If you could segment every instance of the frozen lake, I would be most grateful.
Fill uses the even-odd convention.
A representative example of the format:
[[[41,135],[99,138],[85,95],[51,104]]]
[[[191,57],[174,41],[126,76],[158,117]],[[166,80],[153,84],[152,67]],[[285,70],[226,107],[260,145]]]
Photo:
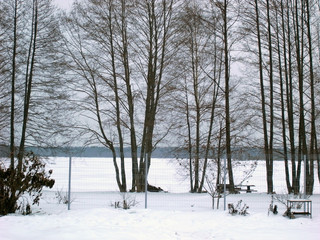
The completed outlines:
[[[116,185],[113,166],[111,159],[81,159],[73,158],[72,163],[72,201],[71,208],[69,212],[66,205],[58,202],[57,191],[66,194],[68,182],[68,158],[51,158],[47,168],[53,169],[53,177],[56,181],[56,185],[50,190],[45,190],[39,206],[32,206],[33,214],[26,216],[16,214],[0,217],[0,240],[31,240],[35,239],[58,240],[99,240],[103,239],[122,240],[130,239],[135,240],[206,240],[210,239],[219,240],[231,239],[242,240],[252,239],[267,240],[273,239],[278,240],[299,240],[303,239],[314,240],[319,240],[320,212],[320,204],[319,183],[315,179],[315,194],[311,196],[313,213],[312,218],[302,217],[291,219],[282,216],[286,209],[285,205],[279,202],[274,202],[278,207],[279,214],[275,215],[267,213],[272,197],[266,193],[265,173],[264,162],[260,161],[252,176],[246,183],[255,185],[257,192],[228,195],[226,199],[227,204],[231,203],[236,206],[240,201],[248,207],[249,214],[245,216],[238,215],[234,216],[223,210],[224,206],[224,200],[220,199],[219,209],[212,210],[211,197],[207,193],[197,194],[189,193],[189,181],[177,173],[176,164],[168,159],[154,159],[150,171],[149,183],[160,187],[169,192],[153,193],[148,193],[148,209],[144,208],[145,193],[130,193],[120,194]],[[286,192],[284,177],[283,162],[275,162],[274,187],[278,194]],[[124,198],[128,201],[135,201],[129,210],[114,207],[115,202],[121,202]],[[243,170],[247,168],[243,166],[234,170],[236,184],[243,178]],[[128,159],[127,168],[128,177],[130,180],[130,162]],[[283,194],[283,199],[293,197]]]
[[[114,166],[111,158],[72,158],[72,165],[71,170],[72,181],[71,188],[75,192],[119,191],[116,183]],[[179,167],[175,159],[166,159],[154,158],[152,161],[148,179],[150,184],[161,188],[171,193],[185,193],[189,192],[190,188],[189,178],[180,173],[183,171]],[[56,181],[55,185],[53,189],[62,189],[66,190],[68,186],[69,158],[50,158],[46,168],[53,169],[53,177]],[[255,185],[254,189],[261,193],[267,192],[265,161],[257,161],[258,165],[250,178],[243,183]],[[274,191],[277,193],[287,193],[286,188],[284,166],[284,162],[280,161],[274,161]],[[249,168],[253,161],[239,161],[239,164],[233,168],[235,184],[239,184],[244,178]],[[131,163],[130,159],[126,159],[126,165],[127,185],[129,190],[131,186]],[[320,188],[315,169],[315,177],[314,194],[320,194]],[[303,171],[301,177],[301,191],[303,191]]]

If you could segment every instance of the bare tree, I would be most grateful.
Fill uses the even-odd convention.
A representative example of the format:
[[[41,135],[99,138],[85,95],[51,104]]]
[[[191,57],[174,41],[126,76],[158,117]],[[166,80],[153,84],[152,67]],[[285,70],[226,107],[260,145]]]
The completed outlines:
[[[222,2],[215,2],[216,5],[220,10],[222,14],[222,32],[224,47],[223,45],[224,57],[224,78],[225,84],[224,88],[225,106],[225,114],[226,150],[226,154],[228,169],[228,175],[230,187],[230,192],[233,193],[234,191],[234,180],[232,166],[231,130],[232,132],[231,126],[230,103],[231,82],[230,77],[230,66],[231,60],[230,60],[232,45],[234,45],[238,38],[230,39],[230,36],[232,32],[232,28],[235,24],[239,16],[240,5],[241,6],[240,2],[234,2],[226,0]]]
[[[221,53],[218,49],[217,37],[215,38],[216,42],[214,42],[214,38],[211,34],[214,26],[210,26],[208,16],[205,16],[204,9],[195,2],[185,1],[178,16],[177,33],[177,43],[179,47],[176,70],[182,75],[181,88],[184,90],[181,93],[184,99],[179,99],[179,92],[175,98],[174,104],[179,110],[179,115],[182,114],[186,122],[186,128],[179,128],[187,131],[180,136],[185,139],[186,148],[188,149],[189,161],[188,167],[189,171],[190,185],[191,192],[202,192],[204,177],[205,176],[209,152],[211,148],[211,140],[215,111],[218,88],[221,72]],[[200,160],[204,157],[206,151],[205,161]],[[214,51],[211,56],[210,51]],[[214,60],[217,64],[213,65]],[[211,111],[211,119],[210,116],[210,109]]]
[[[183,98],[175,97],[175,106],[177,106],[177,114],[182,114],[180,119],[186,119],[186,124],[181,123],[179,130],[181,138],[185,139],[184,143],[188,153],[189,159],[188,169],[190,180],[190,188],[192,192],[201,192],[204,184],[208,165],[212,158],[217,160],[219,166],[223,151],[225,148],[225,140],[222,139],[222,134],[226,134],[225,101],[225,88],[223,85],[227,78],[230,82],[227,86],[229,90],[229,96],[234,95],[237,85],[235,79],[230,80],[230,65],[232,61],[230,58],[232,46],[238,42],[238,36],[236,32],[232,32],[237,21],[237,17],[231,18],[232,14],[238,15],[236,4],[227,6],[232,13],[228,18],[227,29],[228,35],[232,35],[230,42],[228,42],[227,59],[225,59],[226,54],[225,49],[225,34],[224,30],[225,24],[223,16],[223,5],[213,1],[200,4],[197,2],[186,1],[179,15],[178,33],[176,41],[179,43],[180,51],[178,51],[177,67],[177,71],[180,71],[181,85],[180,87]],[[230,152],[231,150],[231,140],[234,145],[240,142],[238,140],[240,135],[236,136],[237,129],[244,129],[245,121],[237,121],[237,114],[240,104],[232,101],[232,107],[229,101],[229,118],[233,125],[230,129]],[[232,165],[230,160],[228,168],[232,174]],[[216,180],[220,182],[220,171]],[[231,180],[233,176],[229,174]],[[228,63],[227,69],[226,62]]]
[[[5,5],[8,9],[7,18],[12,17],[12,24],[7,24],[5,34],[9,34],[8,39],[12,40],[12,53],[5,52],[6,63],[10,58],[11,64],[10,70],[11,74],[11,96],[10,119],[10,141],[11,165],[14,169],[14,158],[18,156],[18,171],[21,167],[26,144],[40,142],[40,139],[45,142],[50,142],[43,139],[48,138],[48,134],[52,133],[51,137],[53,138],[54,133],[57,129],[45,129],[41,122],[42,118],[48,115],[41,115],[41,107],[46,104],[44,99],[55,96],[57,101],[51,101],[57,103],[58,100],[63,101],[65,96],[59,96],[59,88],[54,91],[50,88],[56,85],[62,71],[62,61],[57,64],[57,59],[61,56],[55,48],[59,47],[59,30],[58,22],[54,15],[54,10],[49,1],[38,1],[34,0],[23,3],[19,1],[13,1],[9,2]],[[47,121],[50,126],[60,116],[52,116]],[[15,153],[17,138],[19,140],[17,156]],[[51,113],[55,113],[57,109],[52,109]],[[56,71],[55,76],[52,76],[52,71]],[[37,125],[42,124],[42,131]],[[49,36],[51,41],[49,44]]]
[[[256,31],[252,31],[252,27],[247,20],[246,25],[251,36],[255,36],[255,38],[258,43],[258,52],[250,48],[252,54],[256,55],[258,59],[258,67],[260,74],[260,82],[264,136],[264,146],[268,153],[277,151],[281,143],[283,150],[280,150],[284,157],[285,175],[288,192],[299,193],[303,156],[307,158],[306,164],[308,181],[307,182],[308,193],[312,192],[313,181],[312,178],[314,166],[311,166],[316,158],[317,154],[313,154],[314,160],[310,160],[311,147],[308,142],[313,146],[317,139],[312,140],[312,136],[316,136],[316,132],[311,136],[313,119],[312,107],[313,102],[316,98],[310,85],[314,86],[315,82],[312,83],[313,73],[315,68],[312,61],[314,53],[312,45],[313,41],[309,41],[313,32],[308,30],[308,22],[315,18],[315,11],[308,16],[307,12],[310,7],[305,1],[291,1],[254,1],[255,16]],[[269,82],[263,80],[268,73]],[[289,158],[291,162],[291,178],[289,168]],[[253,20],[253,16],[249,13],[247,17]],[[271,164],[273,158],[266,158]],[[306,94],[306,89],[310,89],[310,94]],[[269,98],[264,93],[269,90]],[[267,167],[271,169],[271,165],[267,163]],[[275,72],[275,65],[279,69]],[[310,131],[306,130],[310,125]],[[272,188],[268,188],[269,193]]]
[[[145,167],[150,168],[152,152],[155,145],[154,138],[154,133],[156,125],[156,117],[161,103],[160,103],[163,93],[164,87],[168,82],[166,71],[172,53],[169,53],[168,48],[172,32],[172,14],[174,1],[166,1],[147,0],[140,2],[136,2],[137,5],[135,13],[136,19],[136,41],[134,43],[135,49],[138,50],[135,61],[137,69],[140,69],[141,76],[144,81],[145,87],[141,94],[144,101],[144,116],[141,143],[140,161],[137,169],[136,188],[137,191],[144,191],[145,185]],[[146,158],[148,158],[148,166],[146,166]]]
[[[269,138],[269,143],[266,145],[265,143],[265,148],[267,149],[266,154],[266,162],[267,184],[268,193],[273,193],[273,153],[274,131],[274,81],[273,77],[274,73],[273,66],[273,45],[271,27],[270,6],[269,0],[266,1],[267,7],[267,18],[268,40],[269,62],[269,85],[270,89],[269,91],[270,95],[269,97],[270,105],[270,109]]]
[[[18,6],[18,2],[19,1],[15,0],[14,5],[14,13],[13,34],[13,40],[12,67],[12,71],[11,76],[12,74],[11,83],[11,105],[10,126],[10,157],[11,161],[10,165],[13,170],[14,166],[15,148],[15,98],[16,78],[16,65],[17,45],[17,30]]]
[[[42,113],[47,110],[40,107],[47,104],[53,106],[48,101],[57,103],[57,105],[62,103],[64,99],[57,99],[59,90],[55,91],[50,87],[58,87],[55,77],[60,78],[60,74],[63,70],[62,60],[57,64],[59,53],[56,49],[59,48],[60,35],[58,22],[54,14],[54,9],[50,1],[37,1],[39,0],[22,1],[16,0],[12,1],[1,2],[1,10],[8,10],[2,15],[7,22],[0,22],[5,31],[0,33],[2,38],[1,43],[8,46],[8,51],[3,51],[1,55],[4,60],[4,75],[10,72],[10,77],[3,81],[7,84],[11,85],[10,100],[10,111],[3,113],[10,115],[10,135],[6,137],[10,140],[10,181],[16,183],[8,186],[10,188],[8,200],[12,206],[9,206],[10,212],[15,210],[16,202],[25,190],[23,181],[25,169],[22,168],[27,164],[24,161],[26,155],[25,150],[27,145],[32,145],[51,142],[57,136],[58,130],[55,128],[53,123],[58,120],[61,115],[53,115],[59,111],[52,109],[52,117]],[[54,78],[52,75],[53,71],[57,71]],[[46,123],[44,125],[41,121],[46,118]],[[51,128],[46,128],[46,124],[49,124]],[[51,92],[51,100],[49,97],[48,92]],[[31,160],[38,161],[37,157]],[[64,87],[61,83],[60,87]]]
[[[72,63],[70,67],[77,77],[81,77],[81,85],[76,80],[74,87],[78,92],[83,92],[87,98],[84,105],[81,100],[81,109],[88,119],[94,120],[97,125],[82,126],[84,131],[89,130],[93,137],[113,152],[113,159],[117,181],[120,191],[126,191],[127,187],[124,160],[124,145],[131,146],[132,164],[132,191],[144,191],[145,157],[148,156],[150,165],[151,154],[156,144],[153,143],[154,131],[156,123],[156,115],[159,110],[160,100],[165,89],[163,86],[169,81],[162,81],[166,74],[165,69],[168,64],[167,51],[167,42],[170,37],[171,14],[173,1],[145,1],[141,2],[118,0],[99,1],[91,1],[84,3],[76,3],[74,8],[70,15],[65,18],[66,25],[70,26],[65,30],[69,56]],[[138,164],[138,146],[141,146],[140,159]],[[136,111],[136,104],[143,106]],[[140,116],[144,114],[144,120],[140,121]],[[120,168],[117,161],[118,156],[120,160]],[[131,67],[135,67],[136,71],[132,72]],[[119,155],[115,149],[119,147]]]
[[[93,0],[86,4],[76,3],[72,12],[64,20],[66,29],[64,30],[68,57],[71,59],[69,66],[71,70],[75,74],[74,89],[76,92],[83,93],[84,97],[80,96],[83,99],[78,100],[79,109],[86,118],[92,119],[95,124],[83,125],[77,126],[90,134],[89,139],[92,137],[106,147],[111,150],[116,174],[116,181],[120,191],[123,192],[127,191],[125,167],[124,162],[123,139],[120,103],[121,105],[117,63],[116,36],[116,31],[117,27],[114,21],[116,12],[113,1],[97,2]],[[120,146],[120,157],[121,167],[119,168],[117,160],[116,141],[110,136],[113,132],[116,133],[117,139]],[[115,125],[115,129],[107,125],[106,121]]]
[[[314,180],[314,164],[317,159],[319,162],[319,152],[317,142],[316,118],[315,95],[315,83],[314,70],[315,72],[314,66],[313,49],[314,49],[313,45],[313,41],[311,28],[312,15],[311,8],[309,1],[306,1],[305,10],[305,19],[304,23],[305,23],[307,30],[307,34],[306,32],[307,38],[307,52],[309,60],[309,71],[310,85],[309,83],[310,91],[310,100],[311,104],[310,109],[310,147],[309,153],[310,157],[310,164],[308,165],[309,169],[307,171],[308,175],[307,176],[307,193],[310,194],[313,192]]]
[[[285,166],[285,176],[287,188],[288,192],[292,192],[292,188],[291,186],[289,174],[288,153],[287,142],[286,125],[285,100],[285,96],[284,77],[282,72],[283,66],[282,61],[281,40],[280,35],[282,32],[283,36],[283,51],[286,52],[286,43],[285,45],[286,38],[286,34],[284,30],[284,19],[283,4],[281,0],[280,7],[281,11],[279,11],[279,9],[276,5],[275,7],[278,11],[276,13],[276,36],[277,42],[278,64],[279,75],[280,93],[281,115],[282,135],[283,147],[283,151]],[[287,76],[287,61],[286,54],[284,54],[285,70],[285,76]],[[281,13],[282,19],[281,23],[280,25],[279,19],[279,13]],[[280,26],[283,30],[284,31],[280,32]]]
[[[10,115],[8,114],[10,107],[10,88],[11,86],[7,84],[6,79],[10,78],[8,59],[7,60],[5,56],[7,47],[6,48],[5,33],[5,18],[1,16],[0,17],[0,93],[1,91],[0,98],[0,143],[1,145],[5,145],[7,137],[10,134],[6,133],[11,130],[7,128],[7,126],[10,122]],[[1,9],[1,13],[6,12],[5,7],[4,9],[2,5],[0,5]]]

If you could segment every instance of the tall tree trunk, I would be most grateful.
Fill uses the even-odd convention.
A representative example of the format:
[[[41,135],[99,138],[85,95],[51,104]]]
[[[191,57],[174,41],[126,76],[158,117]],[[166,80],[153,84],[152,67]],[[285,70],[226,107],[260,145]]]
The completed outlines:
[[[10,127],[10,167],[13,171],[14,167],[15,151],[15,100],[15,91],[16,85],[15,87],[16,75],[16,65],[17,45],[17,30],[18,6],[18,2],[19,1],[15,0],[14,7],[14,13],[13,34],[13,41],[12,66],[11,87],[11,106]]]
[[[285,176],[288,193],[291,193],[292,189],[290,182],[289,166],[288,161],[287,139],[286,130],[285,106],[284,99],[284,86],[283,81],[282,64],[281,51],[280,44],[279,27],[278,16],[278,12],[276,12],[276,26],[277,33],[276,31],[277,41],[277,48],[279,65],[280,87],[280,95],[281,113],[282,133],[283,149],[285,168]],[[284,56],[286,62],[286,49],[284,45]],[[285,36],[283,30],[283,36],[282,36],[285,42]],[[282,0],[281,1],[281,10],[283,10],[282,1]],[[283,23],[282,26],[283,28]]]
[[[297,172],[297,167],[296,163],[297,157],[296,151],[295,136],[294,112],[293,109],[293,71],[292,48],[291,37],[290,14],[290,10],[291,8],[289,4],[289,0],[286,0],[286,18],[287,22],[286,26],[287,34],[287,42],[284,42],[284,46],[288,46],[288,66],[286,76],[286,81],[287,89],[286,93],[287,97],[287,103],[288,123],[289,133],[290,149],[291,155],[292,189],[293,192],[299,192],[300,184],[299,186],[300,178]]]
[[[148,171],[151,164],[151,159],[153,148],[153,134],[155,125],[156,115],[159,103],[163,74],[165,67],[165,53],[167,49],[167,44],[169,27],[171,23],[172,7],[173,1],[162,1],[161,3],[162,19],[160,20],[156,17],[160,17],[156,13],[156,0],[152,0],[144,3],[147,8],[148,33],[147,46],[148,53],[147,54],[147,91],[145,111],[145,116],[141,150],[140,161],[139,178],[138,182],[139,184],[138,191],[144,191],[145,167],[145,156],[148,156]]]
[[[126,92],[128,104],[128,113],[130,121],[130,143],[131,147],[132,169],[132,184],[131,191],[135,191],[137,182],[138,174],[138,160],[137,145],[135,125],[134,118],[134,101],[131,86],[130,69],[128,51],[127,25],[126,15],[127,13],[126,6],[126,0],[121,0],[121,35],[123,52],[122,53],[122,62],[124,69],[125,77],[124,77],[126,85]]]
[[[308,158],[308,153],[306,141],[305,116],[304,105],[304,83],[303,78],[304,78],[303,74],[304,70],[304,56],[303,52],[304,40],[303,31],[301,31],[303,23],[303,11],[301,11],[301,15],[299,15],[299,8],[303,9],[303,6],[298,6],[298,0],[296,0],[295,5],[293,10],[295,15],[293,19],[295,37],[296,55],[297,66],[298,78],[299,103],[299,134],[298,157],[298,166],[297,173],[298,179],[300,179],[301,169],[301,162],[304,157]],[[309,166],[308,160],[306,162],[307,174],[308,176],[308,164]],[[301,24],[300,26],[299,20],[301,20]],[[300,192],[295,192],[296,195]],[[300,36],[300,31],[302,32]]]
[[[318,158],[317,147],[317,141],[316,122],[315,105],[314,78],[313,67],[312,40],[311,31],[310,14],[310,10],[309,1],[306,1],[306,16],[307,32],[309,61],[310,81],[310,89],[311,111],[311,124],[310,139],[311,137],[310,146],[310,155],[309,159],[310,161],[309,170],[309,174],[307,177],[307,194],[311,195],[313,193],[314,179],[314,162]]]
[[[287,44],[288,46],[288,54],[292,55],[291,54],[290,32],[289,30],[287,34],[288,38],[286,38],[286,28],[285,21],[284,4],[282,0],[281,1],[281,16],[282,38],[284,65],[285,76],[286,96],[286,102],[287,116],[288,122],[287,126],[289,133],[288,137],[290,146],[291,161],[292,165],[291,169],[293,169],[295,165],[295,150],[293,120],[292,102],[292,85],[289,84],[289,76],[290,74],[290,83],[291,81],[291,69],[289,74],[288,63],[287,52]],[[292,173],[292,183],[287,183],[288,193],[292,193],[294,184],[295,175],[296,174]],[[290,173],[288,164],[285,163],[286,182],[289,179],[290,182]],[[286,147],[285,141],[288,139],[286,137],[284,143]],[[288,16],[287,17],[287,21],[289,21]],[[291,59],[291,57],[288,58]],[[291,61],[288,62],[291,63]],[[288,13],[288,8],[287,11]]]
[[[102,142],[104,146],[111,150],[113,158],[113,162],[115,170],[116,176],[116,180],[119,190],[122,191],[123,189],[122,184],[120,179],[120,175],[119,168],[117,162],[117,157],[115,149],[112,141],[108,138],[106,134],[103,126],[103,122],[101,116],[101,112],[99,100],[99,94],[98,92],[96,80],[94,74],[88,65],[87,66],[90,72],[92,82],[89,82],[89,79],[87,83],[91,86],[94,100],[95,114],[97,118],[98,127],[100,131],[101,134],[99,134],[103,140]],[[85,63],[87,64],[86,60]]]
[[[224,51],[225,74],[225,114],[226,120],[225,118],[226,124],[226,153],[228,169],[229,183],[230,186],[229,191],[234,194],[234,183],[232,166],[231,145],[231,139],[230,118],[230,112],[229,93],[230,95],[229,83],[230,79],[229,78],[229,57],[228,30],[228,20],[227,15],[228,5],[227,0],[224,0],[224,4],[222,12],[223,12],[223,22],[224,24],[223,29]]]
[[[13,48],[12,58],[11,93],[11,103],[10,126],[10,158],[11,180],[13,183],[16,179],[15,180],[16,175],[15,164],[15,106],[16,102],[15,102],[16,80],[16,68],[17,46],[17,35],[18,13],[18,2],[19,1],[15,0],[14,8],[14,12],[13,35]],[[17,189],[16,183],[15,185],[11,183],[12,187],[8,201],[9,206],[8,207],[8,213],[12,212],[13,213],[15,209],[15,205],[18,199],[16,195]],[[19,171],[18,174],[19,176]]]
[[[18,172],[20,172],[22,168],[22,163],[25,149],[25,145],[27,125],[29,112],[31,94],[33,78],[33,74],[35,59],[36,48],[38,28],[38,4],[37,0],[33,0],[33,6],[32,23],[29,49],[27,61],[26,72],[25,87],[24,106],[24,110],[21,137],[18,156]]]
[[[255,0],[256,23],[257,29],[258,52],[259,60],[259,68],[260,88],[261,99],[262,115],[263,126],[264,144],[264,151],[266,162],[267,163],[268,163],[269,151],[268,152],[269,147],[268,140],[267,121],[266,112],[265,91],[263,75],[263,71],[262,50],[261,38],[260,27],[260,22],[259,11],[258,0]],[[268,167],[267,170],[268,172]]]
[[[201,192],[203,187],[205,178],[206,176],[206,172],[209,154],[209,150],[211,149],[211,143],[212,131],[214,123],[215,116],[216,104],[220,87],[220,83],[222,66],[222,62],[221,60],[219,65],[217,64],[218,52],[217,54],[218,48],[217,50],[216,34],[214,44],[215,44],[214,49],[214,60],[213,64],[214,68],[213,77],[214,81],[213,86],[212,103],[211,108],[211,114],[209,123],[209,127],[206,146],[203,168],[201,180],[199,188],[199,192]],[[215,80],[218,79],[218,81]]]
[[[221,178],[221,159],[222,153],[223,151],[221,146],[223,134],[223,124],[224,123],[220,122],[220,127],[218,143],[217,166],[218,170],[217,168],[217,178],[216,183],[217,185],[222,183]]]
[[[270,115],[269,134],[269,138],[268,155],[266,160],[267,182],[267,192],[272,194],[273,190],[273,137],[274,119],[273,106],[274,102],[273,91],[273,59],[272,38],[271,28],[270,11],[270,7],[269,0],[267,0],[267,6],[268,38],[269,62],[269,72],[270,94]]]
[[[193,181],[193,163],[192,144],[191,131],[190,116],[189,103],[188,96],[188,92],[186,80],[185,81],[185,88],[186,106],[186,118],[188,133],[188,148],[189,166],[190,184],[190,191],[193,192],[194,192]]]
[[[109,9],[109,20],[110,48],[111,62],[112,68],[113,86],[113,90],[115,95],[115,99],[116,121],[116,125],[118,134],[119,142],[120,157],[121,167],[121,182],[119,187],[121,192],[126,192],[127,190],[126,177],[125,169],[124,154],[124,146],[122,133],[121,126],[120,103],[118,84],[116,68],[115,63],[114,37],[114,36],[112,24],[113,15],[112,14],[112,4],[110,4]],[[117,165],[117,161],[114,161],[114,164]],[[116,155],[115,150],[113,150],[114,154],[115,155]]]
[[[195,150],[195,164],[194,169],[195,173],[194,184],[194,191],[198,192],[199,188],[199,173],[200,165],[199,167],[200,155],[200,103],[200,99],[198,86],[199,84],[199,75],[198,71],[199,65],[198,48],[196,36],[196,32],[193,28],[194,31],[191,34],[192,43],[191,44],[192,64],[192,68],[193,86],[196,115],[196,124],[195,122],[196,128]]]
[[[138,186],[137,189],[139,192],[144,191],[145,187],[145,166],[149,171],[150,161],[148,161],[148,166],[146,166],[146,157],[150,158],[152,150],[152,143],[154,118],[153,114],[155,106],[154,107],[155,102],[156,72],[156,66],[153,64],[157,62],[157,57],[153,51],[156,46],[155,40],[157,36],[156,37],[155,30],[155,14],[154,12],[155,8],[154,1],[152,1],[147,3],[148,13],[148,28],[149,33],[148,38],[148,56],[147,82],[147,91],[145,113],[144,127],[143,131],[142,142],[140,160],[140,166]]]

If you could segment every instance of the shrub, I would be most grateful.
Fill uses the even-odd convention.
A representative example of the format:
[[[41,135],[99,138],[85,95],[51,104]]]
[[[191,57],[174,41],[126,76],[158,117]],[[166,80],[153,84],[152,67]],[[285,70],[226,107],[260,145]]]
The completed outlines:
[[[274,194],[272,194],[271,197],[271,202],[268,209],[268,215],[269,215],[271,211],[273,214],[277,214],[278,212],[278,206],[274,204]]]
[[[138,203],[135,198],[131,198],[133,197],[126,193],[121,193],[122,200],[120,201],[115,201],[114,204],[112,202],[111,205],[112,206],[116,208],[121,208],[127,210],[131,208],[132,207],[136,206]]]
[[[68,192],[67,191],[63,191],[62,187],[61,189],[58,189],[55,193],[56,199],[58,200],[58,204],[68,204],[69,202]],[[71,204],[74,200],[72,197],[70,200],[70,202]]]
[[[21,202],[21,198],[27,193],[32,201],[32,205],[39,204],[40,198],[42,195],[42,191],[43,187],[47,187],[52,188],[55,182],[55,179],[50,179],[53,170],[45,171],[45,163],[37,156],[31,152],[24,155],[21,171],[16,168],[11,167],[7,168],[4,164],[0,164],[0,215],[5,215],[11,213],[15,213],[18,209],[24,214],[31,214],[31,209],[29,201],[24,198]]]
[[[245,216],[250,213],[248,213],[247,209],[250,207],[248,206],[244,203],[243,202],[241,199],[240,202],[239,200],[236,206],[235,206],[232,204],[228,204],[228,209],[230,214],[233,215],[241,215]]]

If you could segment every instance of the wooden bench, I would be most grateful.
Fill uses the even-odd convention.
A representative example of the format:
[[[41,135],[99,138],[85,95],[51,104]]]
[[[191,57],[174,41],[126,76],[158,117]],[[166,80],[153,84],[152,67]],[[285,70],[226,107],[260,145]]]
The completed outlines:
[[[224,184],[217,184],[217,190],[219,193],[223,193],[224,191]],[[235,185],[234,188],[235,193],[240,193],[241,188],[240,188]],[[226,191],[230,191],[230,184],[226,184]]]
[[[254,185],[234,185],[234,189],[235,193],[240,193],[242,191],[248,193],[256,192],[258,191],[251,188],[256,186]],[[217,186],[217,190],[219,193],[223,193],[224,191],[224,184],[218,184]],[[226,184],[226,190],[229,191],[230,191],[230,184]]]
[[[257,190],[254,190],[251,188],[256,186],[254,185],[237,185],[234,187],[241,189],[238,191],[245,191],[247,193],[257,192]]]
[[[293,218],[294,218],[295,215],[301,215],[310,216],[311,219],[312,217],[312,201],[308,199],[288,199],[287,202],[287,213],[288,217]]]

